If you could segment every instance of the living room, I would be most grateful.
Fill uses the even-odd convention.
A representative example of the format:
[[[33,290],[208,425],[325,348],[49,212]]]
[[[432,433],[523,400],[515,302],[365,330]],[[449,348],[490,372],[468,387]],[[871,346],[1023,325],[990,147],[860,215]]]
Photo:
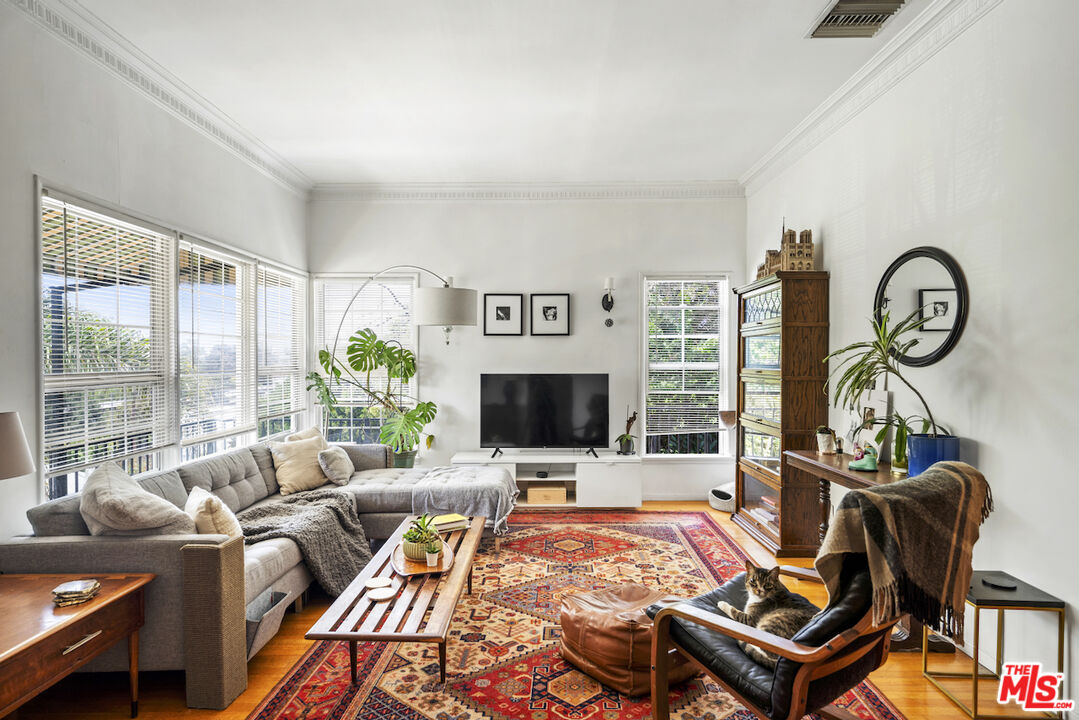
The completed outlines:
[[[627,583],[685,598],[717,591],[752,563],[807,567],[863,489],[888,495],[841,459],[830,476],[788,465],[786,450],[817,453],[816,425],[830,427],[848,455],[871,444],[881,465],[898,464],[896,433],[857,427],[866,415],[933,420],[959,441],[953,459],[976,469],[993,491],[970,567],[1010,577],[1058,612],[986,613],[966,594],[930,636],[950,649],[928,659],[967,678],[937,679],[923,675],[920,626],[904,620],[882,665],[841,697],[840,708],[864,719],[967,717],[972,649],[990,674],[998,661],[1064,666],[1056,698],[1074,697],[1070,651],[1079,635],[1065,619],[1079,580],[1067,557],[1075,483],[1054,481],[1071,458],[1060,432],[1079,393],[1073,366],[1076,245],[1064,240],[1070,196],[1079,185],[1075,27],[1079,9],[1062,0],[910,0],[892,3],[866,37],[815,34],[837,2],[793,0],[535,5],[517,2],[389,7],[368,3],[215,6],[115,0],[13,0],[0,5],[0,226],[4,245],[0,412],[14,411],[26,445],[2,443],[0,494],[0,574],[158,573],[128,593],[147,602],[131,672],[127,628],[99,658],[72,650],[84,672],[55,676],[7,706],[21,718],[122,716],[137,679],[139,716],[506,718],[646,717],[661,711],[643,667],[644,695],[629,695],[559,652],[569,598]],[[309,638],[340,598],[294,559],[256,594],[287,609],[248,660],[193,632],[196,621],[223,628],[253,617],[246,565],[261,559],[249,533],[202,565],[173,547],[172,577],[151,569],[125,532],[37,538],[29,511],[75,495],[106,460],[141,477],[180,468],[160,493],[181,511],[200,480],[189,467],[260,446],[236,477],[205,476],[206,489],[239,517],[279,487],[278,477],[239,501],[255,474],[282,475],[273,444],[314,426],[333,445],[378,442],[384,413],[362,413],[356,389],[336,386],[341,406],[326,414],[307,374],[333,378],[318,353],[334,344],[367,327],[415,353],[408,394],[438,407],[420,434],[413,470],[392,467],[399,453],[348,449],[348,468],[368,477],[361,488],[344,479],[363,536],[355,578],[386,578],[405,515],[437,507],[493,520],[451,536],[461,574],[444,576],[461,593],[436,640],[358,643],[363,683],[350,682],[349,638]],[[816,419],[797,438],[777,429],[776,490],[789,513],[773,536],[748,514],[747,434],[760,429],[739,389],[746,376],[744,307],[775,269],[796,285],[803,270],[778,266],[785,230],[812,243],[811,274],[822,273],[824,318],[785,329],[783,343],[814,324],[825,344],[798,352],[816,389],[848,356],[824,357],[872,337],[897,259],[924,247],[956,283],[943,303],[963,313],[946,333],[910,333],[945,349],[927,362],[893,362],[845,408],[835,388],[806,396]],[[583,440],[548,442],[495,438],[485,431],[482,378],[584,375],[604,376],[606,400],[597,458]],[[705,665],[703,675],[669,688],[672,717],[775,717]],[[704,362],[665,358],[659,295],[678,285],[680,317],[712,317],[704,332],[676,331]],[[439,290],[446,281],[475,293],[453,323],[421,323],[421,289]],[[85,349],[101,326],[145,352],[136,371]],[[423,597],[438,620],[440,592],[418,575],[410,595],[370,607],[404,623]],[[82,223],[128,238],[113,260],[70,228]],[[209,601],[203,618],[183,580],[184,562],[207,590],[247,601]],[[472,505],[439,506],[434,476],[473,488]],[[490,672],[510,672],[515,660],[529,665],[533,689],[499,689]],[[594,498],[581,467],[595,463],[622,472]],[[833,590],[800,578],[784,583],[822,608]],[[120,387],[120,395],[73,416],[69,400]],[[528,491],[554,487],[566,500],[537,508]],[[992,715],[999,682],[987,679],[975,694]],[[111,261],[114,308],[98,301]],[[507,507],[499,489],[502,473],[520,493]],[[730,508],[710,493],[738,482]],[[623,432],[634,440],[632,455],[615,455]],[[409,507],[381,505],[396,487]],[[103,598],[54,611],[89,612]],[[202,340],[214,355],[186,356]],[[151,625],[172,613],[168,634]],[[337,367],[363,374],[340,353]],[[627,486],[642,502],[621,504]],[[923,275],[913,288],[940,289]]]

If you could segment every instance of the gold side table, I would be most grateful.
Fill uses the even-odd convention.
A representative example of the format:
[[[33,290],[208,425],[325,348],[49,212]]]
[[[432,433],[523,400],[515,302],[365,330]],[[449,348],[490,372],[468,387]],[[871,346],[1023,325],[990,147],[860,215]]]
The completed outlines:
[[[1005,611],[1036,611],[1056,613],[1058,617],[1058,649],[1057,658],[1058,672],[1064,673],[1065,626],[1066,608],[1064,601],[1001,571],[974,571],[965,603],[974,608],[972,650],[972,669],[970,673],[931,671],[928,667],[928,628],[923,628],[922,672],[926,678],[972,720],[1029,720],[1040,715],[1033,712],[1017,715],[979,713],[978,682],[986,679],[999,681],[1003,667]],[[997,610],[995,672],[981,673],[979,662],[979,623],[981,610]],[[938,681],[946,678],[966,678],[971,680],[971,704],[967,705]],[[989,576],[1009,580],[1016,585],[1015,589],[1003,589],[985,584],[981,581]],[[1063,712],[1043,712],[1042,717],[1063,718]]]

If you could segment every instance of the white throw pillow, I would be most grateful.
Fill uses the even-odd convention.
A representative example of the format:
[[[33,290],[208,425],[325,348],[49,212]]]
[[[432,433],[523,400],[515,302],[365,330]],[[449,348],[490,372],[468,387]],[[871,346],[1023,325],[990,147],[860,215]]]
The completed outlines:
[[[338,485],[346,485],[355,471],[354,464],[346,451],[341,446],[332,446],[319,452],[318,458],[321,469],[329,480]]]
[[[319,438],[321,445],[320,449],[326,449],[329,445],[318,428],[314,427],[309,428],[309,429],[286,436],[285,441],[288,442],[293,442],[310,439],[315,437]]]
[[[325,445],[325,440],[320,435],[302,440],[282,442],[270,442],[269,446],[274,462],[276,477],[282,495],[316,488],[326,483],[327,479],[322,470],[319,461],[319,454]]]
[[[194,521],[199,534],[221,534],[233,537],[241,537],[243,533],[236,516],[219,498],[203,488],[196,486],[191,491],[185,506],[185,511]]]
[[[185,512],[167,500],[144,489],[116,463],[106,462],[97,468],[88,478],[80,499],[80,511],[92,535],[142,535],[165,534],[192,534],[196,532],[195,523]]]

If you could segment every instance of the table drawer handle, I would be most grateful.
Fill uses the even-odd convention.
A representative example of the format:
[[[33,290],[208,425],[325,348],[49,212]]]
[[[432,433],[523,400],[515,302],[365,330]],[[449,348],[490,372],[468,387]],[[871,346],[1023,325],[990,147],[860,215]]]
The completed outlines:
[[[74,651],[92,640],[103,633],[102,629],[87,635],[77,642],[69,646],[62,651],[62,655],[66,655]]]

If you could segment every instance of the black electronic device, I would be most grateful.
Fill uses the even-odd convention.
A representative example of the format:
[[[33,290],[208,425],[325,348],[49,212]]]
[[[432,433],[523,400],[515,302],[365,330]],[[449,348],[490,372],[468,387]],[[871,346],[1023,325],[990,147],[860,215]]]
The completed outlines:
[[[480,440],[482,448],[606,448],[610,445],[609,398],[609,375],[600,373],[575,374],[482,374],[480,380]]]

